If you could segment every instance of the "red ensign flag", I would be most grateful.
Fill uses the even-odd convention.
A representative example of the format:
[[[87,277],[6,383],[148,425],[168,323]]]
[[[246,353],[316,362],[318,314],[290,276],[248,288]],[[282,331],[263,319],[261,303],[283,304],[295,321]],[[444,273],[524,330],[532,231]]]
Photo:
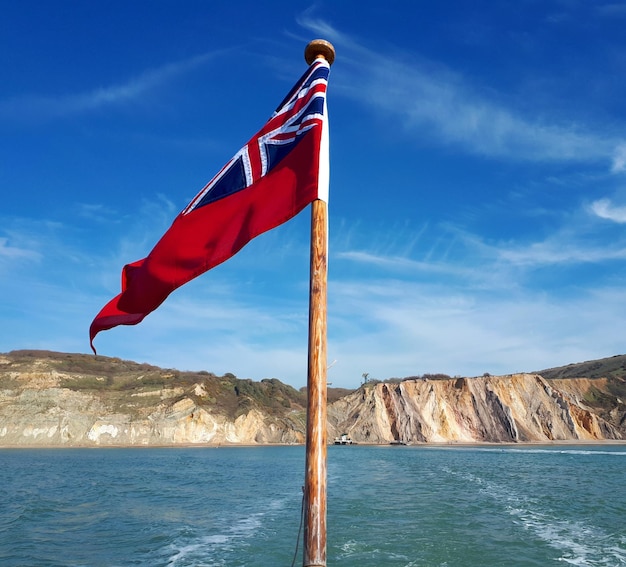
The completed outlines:
[[[101,310],[90,326],[90,344],[94,351],[93,341],[98,332],[117,326],[137,324],[160,305],[172,291],[234,255],[253,238],[287,221],[316,199],[328,200],[328,148],[326,98],[329,64],[321,58],[315,61],[287,96],[263,128],[236,154],[175,219],[173,223],[146,258],[124,266],[122,273],[122,291]]]

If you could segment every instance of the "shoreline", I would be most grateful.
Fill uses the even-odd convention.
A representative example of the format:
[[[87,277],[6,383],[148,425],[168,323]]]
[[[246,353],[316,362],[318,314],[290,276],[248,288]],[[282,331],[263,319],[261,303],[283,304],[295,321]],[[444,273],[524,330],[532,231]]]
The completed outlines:
[[[390,443],[356,443],[341,447],[376,447],[439,448],[522,447],[585,446],[614,446],[626,445],[626,440],[605,439],[601,440],[546,440],[515,442],[489,442],[481,441],[473,442],[459,441],[427,442],[411,443],[404,445],[395,446]],[[36,444],[14,445],[0,445],[0,451],[10,450],[81,449],[186,449],[192,448],[205,449],[234,448],[300,447],[305,447],[304,443],[292,443],[288,444],[278,443],[255,444],[225,443],[219,444],[182,443],[178,444],[155,444],[143,445],[121,444],[99,445],[83,444],[69,445]],[[332,442],[326,447],[335,446]]]

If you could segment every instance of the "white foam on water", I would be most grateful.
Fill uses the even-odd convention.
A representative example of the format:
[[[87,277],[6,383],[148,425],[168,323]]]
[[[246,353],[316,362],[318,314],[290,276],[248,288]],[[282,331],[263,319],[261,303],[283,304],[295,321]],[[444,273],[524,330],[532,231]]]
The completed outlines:
[[[603,455],[625,457],[626,455],[626,451],[618,451],[579,449],[535,448],[516,448],[512,447],[494,448],[481,447],[474,450],[478,451],[485,452],[490,452],[524,454],[554,454],[577,455],[592,455],[590,456]]]
[[[587,525],[583,522],[560,519],[553,511],[546,508],[544,503],[530,497],[517,494],[509,488],[466,472],[456,472],[445,466],[444,472],[461,478],[478,486],[479,492],[500,503],[519,525],[561,553],[556,560],[564,563],[589,567],[626,565],[626,547],[619,547],[625,543],[623,535],[617,543],[615,537],[594,526]]]
[[[561,556],[556,560],[572,565],[596,566],[605,565],[613,566],[626,563],[626,552],[609,541],[609,536],[597,528],[586,525],[582,522],[556,519],[547,514],[539,513],[530,509],[512,511],[512,514],[518,517],[524,528],[530,531],[554,548],[561,552]]]
[[[350,555],[354,553],[357,549],[358,545],[356,541],[352,540],[347,540],[349,541],[346,541],[340,545],[341,552],[347,555]]]
[[[168,546],[170,556],[167,561],[167,567],[175,567],[192,564],[196,567],[209,566],[215,567],[227,565],[225,555],[236,547],[240,547],[248,539],[258,532],[263,523],[263,519],[269,511],[275,512],[284,507],[284,500],[274,500],[265,505],[263,512],[256,512],[241,518],[229,526],[225,526],[221,533],[201,536],[190,542],[183,545],[182,540],[186,539],[184,534],[178,537],[180,542],[174,542]]]
[[[378,558],[377,564],[381,565],[385,565],[392,561],[396,565],[400,561],[410,561],[408,557],[404,554],[389,551],[388,549],[381,549],[377,547],[375,542],[351,539],[340,544],[334,554],[334,560],[337,562],[350,558],[351,564],[359,564],[362,559],[370,560]],[[411,567],[414,562],[408,562],[405,567]]]

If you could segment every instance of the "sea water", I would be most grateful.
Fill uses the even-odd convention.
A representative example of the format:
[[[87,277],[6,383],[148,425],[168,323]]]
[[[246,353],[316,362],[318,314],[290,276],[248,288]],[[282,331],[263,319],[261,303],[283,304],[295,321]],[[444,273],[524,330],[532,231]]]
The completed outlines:
[[[583,566],[626,566],[626,446],[490,446],[486,447],[368,446],[329,446],[328,459],[328,567],[455,566],[463,567],[576,565]],[[205,566],[249,566],[274,567],[302,565],[302,546],[299,539],[305,449],[294,447],[221,448],[0,450],[0,564],[4,567],[87,566],[198,567]]]

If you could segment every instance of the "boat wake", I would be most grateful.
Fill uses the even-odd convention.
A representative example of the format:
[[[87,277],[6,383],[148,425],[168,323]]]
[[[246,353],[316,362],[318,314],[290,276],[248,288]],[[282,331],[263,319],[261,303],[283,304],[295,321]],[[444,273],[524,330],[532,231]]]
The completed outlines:
[[[513,523],[560,553],[554,560],[568,564],[591,567],[598,566],[626,565],[626,535],[607,532],[598,526],[591,525],[582,520],[576,520],[560,517],[558,512],[548,506],[545,501],[518,493],[509,486],[465,472],[458,472],[445,467],[444,471],[449,475],[457,476],[476,487],[478,493],[491,500],[502,510],[512,518]]]
[[[611,451],[611,450],[600,449],[596,450],[588,449],[542,448],[487,448],[483,447],[483,448],[474,449],[479,452],[497,452],[501,453],[505,452],[519,454],[559,454],[568,455],[591,456],[597,456],[602,455],[620,457],[626,457],[626,451],[620,450]]]
[[[276,500],[263,507],[263,511],[255,512],[237,519],[223,519],[223,528],[216,533],[208,535],[199,535],[194,531],[187,529],[181,530],[173,542],[167,546],[167,567],[231,566],[230,556],[235,552],[240,555],[242,548],[249,547],[253,538],[259,535],[267,521],[267,516],[277,512],[284,507],[285,501]]]

